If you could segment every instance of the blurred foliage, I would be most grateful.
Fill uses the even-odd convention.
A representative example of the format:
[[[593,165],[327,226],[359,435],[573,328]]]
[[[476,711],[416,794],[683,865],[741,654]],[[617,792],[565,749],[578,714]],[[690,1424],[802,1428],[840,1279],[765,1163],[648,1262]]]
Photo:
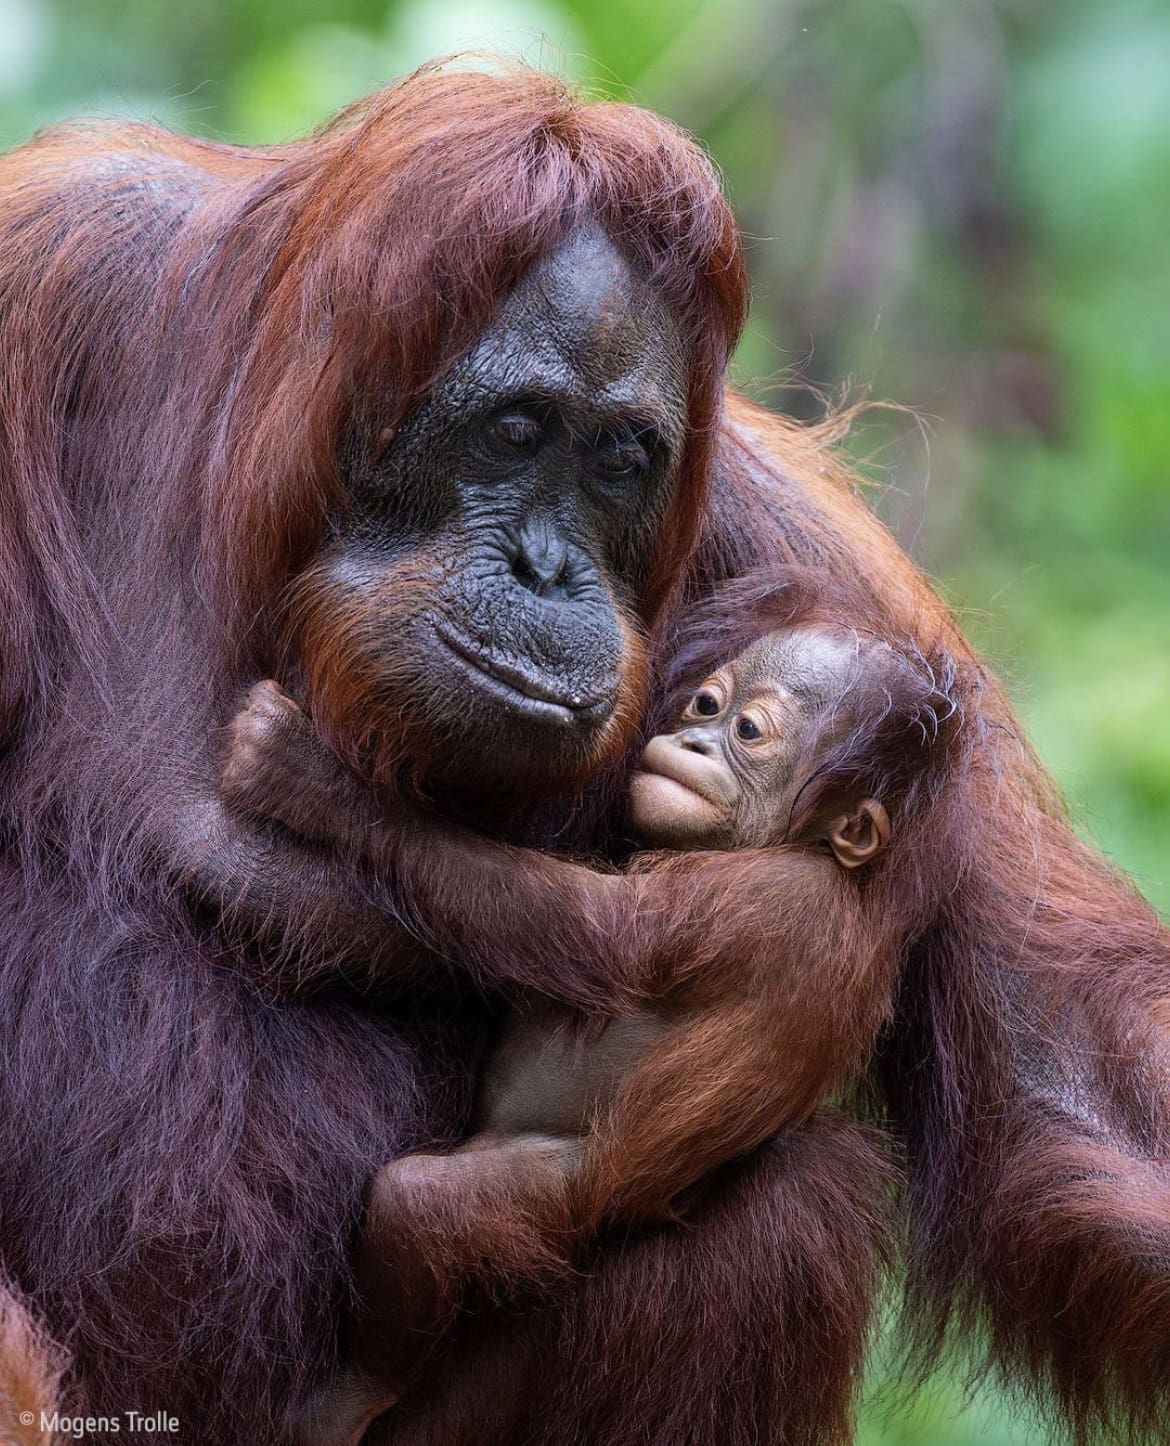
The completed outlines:
[[[722,166],[748,236],[756,302],[736,374],[760,398],[810,416],[821,392],[860,388],[916,409],[875,415],[855,439],[859,456],[882,484],[880,505],[902,540],[939,580],[974,636],[1007,673],[1024,719],[1084,825],[1164,910],[1170,907],[1170,11],[1163,0],[448,0],[206,0],[189,7],[125,0],[0,0],[0,141],[14,143],[37,125],[68,114],[121,112],[228,139],[275,142],[314,126],[333,109],[429,57],[467,47],[506,50],[664,111],[702,136]],[[1039,1442],[1052,1439],[989,1387],[948,1380],[885,1401],[881,1364],[862,1433],[866,1446]]]

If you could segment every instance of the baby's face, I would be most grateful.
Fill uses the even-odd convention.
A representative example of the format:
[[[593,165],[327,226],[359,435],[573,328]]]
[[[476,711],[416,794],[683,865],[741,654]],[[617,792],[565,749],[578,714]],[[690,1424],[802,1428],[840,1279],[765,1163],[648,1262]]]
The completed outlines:
[[[803,779],[795,776],[813,725],[843,695],[858,671],[859,645],[855,635],[814,625],[766,635],[706,680],[688,704],[674,731],[651,739],[631,784],[630,821],[635,834],[654,846],[686,849],[757,847],[783,841],[796,792]]]

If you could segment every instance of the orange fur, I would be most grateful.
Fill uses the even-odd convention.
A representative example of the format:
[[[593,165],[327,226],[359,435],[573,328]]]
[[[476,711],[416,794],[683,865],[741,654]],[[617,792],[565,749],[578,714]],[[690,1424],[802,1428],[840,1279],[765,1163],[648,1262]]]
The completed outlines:
[[[0,1287],[0,1441],[6,1446],[53,1446],[58,1438],[49,1425],[60,1399],[60,1384],[65,1365],[64,1354],[51,1343],[14,1292]]]

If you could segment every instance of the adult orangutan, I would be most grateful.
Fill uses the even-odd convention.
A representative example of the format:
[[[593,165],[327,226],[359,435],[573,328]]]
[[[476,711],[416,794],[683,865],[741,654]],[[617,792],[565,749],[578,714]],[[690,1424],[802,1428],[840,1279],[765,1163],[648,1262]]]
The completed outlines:
[[[5,1267],[73,1356],[69,1393],[94,1412],[163,1407],[200,1443],[280,1442],[285,1409],[329,1369],[361,1193],[387,1159],[465,1131],[471,1086],[498,1001],[518,986],[585,1009],[611,1008],[620,986],[590,962],[493,947],[490,927],[444,958],[412,933],[408,899],[288,835],[235,818],[215,800],[223,727],[257,677],[279,678],[371,787],[424,786],[437,806],[522,841],[578,847],[613,836],[623,761],[658,699],[642,658],[676,613],[724,579],[789,560],[868,583],[893,619],[944,618],[915,572],[837,474],[821,441],[720,396],[720,377],[746,302],[736,231],[705,158],[670,126],[632,107],[579,104],[555,80],[426,72],[348,113],[314,140],[263,153],[176,139],[146,128],[53,131],[0,162],[0,839],[0,1015],[5,1033],[0,1091],[0,1241]],[[1074,1420],[1112,1410],[1155,1418],[1170,1378],[1162,1022],[1170,977],[1168,937],[1138,897],[1070,833],[997,694],[987,691],[979,759],[955,818],[971,865],[908,951],[898,1018],[876,1072],[909,1152],[915,1300],[926,1338],[950,1315],[989,1318],[999,1359],[1055,1390]],[[880,1140],[829,1112],[728,1170],[694,1206],[690,1224],[602,1244],[580,1279],[509,1322],[476,1320],[423,1388],[373,1433],[396,1442],[801,1443],[844,1440],[886,1238],[888,1182]],[[195,883],[210,856],[232,865],[229,897],[201,896]]]

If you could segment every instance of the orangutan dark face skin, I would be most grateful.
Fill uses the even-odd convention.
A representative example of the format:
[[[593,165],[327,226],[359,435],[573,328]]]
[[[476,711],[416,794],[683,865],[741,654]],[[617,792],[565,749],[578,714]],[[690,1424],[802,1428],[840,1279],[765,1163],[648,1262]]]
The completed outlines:
[[[855,634],[811,625],[763,637],[705,681],[688,704],[675,731],[650,739],[631,785],[629,824],[640,838],[653,846],[680,849],[761,847],[786,841],[795,797],[807,780],[801,765],[813,727],[828,720],[829,731],[848,727],[856,714],[847,694],[858,674],[862,644]],[[884,806],[867,798],[826,816],[817,831],[843,866],[851,869],[869,861],[889,842],[890,825]]]
[[[584,230],[526,276],[505,303],[497,321],[400,429],[375,469],[351,482],[356,507],[314,575],[314,602],[343,612],[362,595],[366,616],[390,622],[376,634],[368,623],[347,631],[353,642],[349,671],[366,676],[390,726],[426,739],[445,738],[458,726],[459,747],[441,749],[434,771],[441,777],[531,783],[566,778],[597,765],[639,704],[642,666],[637,607],[677,484],[686,420],[687,362],[677,326],[659,296],[598,232]]]

